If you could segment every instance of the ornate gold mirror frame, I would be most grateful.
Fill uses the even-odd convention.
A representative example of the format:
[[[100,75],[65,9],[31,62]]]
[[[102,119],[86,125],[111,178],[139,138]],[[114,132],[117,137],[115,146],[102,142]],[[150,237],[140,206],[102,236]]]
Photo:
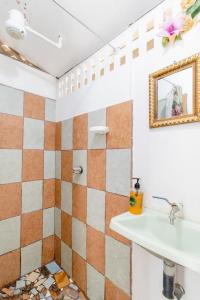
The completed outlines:
[[[150,128],[153,128],[165,126],[176,125],[184,123],[195,122],[200,121],[200,54],[196,54],[188,58],[153,73],[149,77],[149,93],[150,97],[149,110],[149,122]],[[188,68],[192,68],[192,111],[186,114],[182,113],[181,115],[164,118],[158,118],[158,80],[164,79],[166,77],[181,71],[188,69]]]

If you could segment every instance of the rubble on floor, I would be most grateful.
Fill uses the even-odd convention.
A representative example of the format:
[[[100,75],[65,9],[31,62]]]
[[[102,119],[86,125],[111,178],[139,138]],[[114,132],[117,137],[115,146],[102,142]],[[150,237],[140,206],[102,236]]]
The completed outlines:
[[[14,283],[4,287],[0,291],[0,299],[11,300],[73,300],[85,300],[87,299],[77,286],[73,281],[55,262],[52,262],[28,274],[23,276],[18,280]]]

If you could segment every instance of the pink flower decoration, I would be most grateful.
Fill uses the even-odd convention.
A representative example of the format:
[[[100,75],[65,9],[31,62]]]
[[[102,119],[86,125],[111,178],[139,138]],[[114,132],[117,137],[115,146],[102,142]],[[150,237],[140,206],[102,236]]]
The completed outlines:
[[[182,14],[180,14],[176,16],[176,17],[168,19],[161,27],[161,32],[160,30],[159,36],[166,38],[168,38],[170,42],[174,42],[174,41],[178,35],[179,36],[182,33],[184,24],[184,15]]]

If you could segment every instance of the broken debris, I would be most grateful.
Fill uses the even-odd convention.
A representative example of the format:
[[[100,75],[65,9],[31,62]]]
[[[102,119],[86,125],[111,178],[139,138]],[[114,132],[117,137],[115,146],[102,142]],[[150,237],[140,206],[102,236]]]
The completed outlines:
[[[11,300],[73,300],[88,300],[73,281],[55,262],[51,262],[45,266],[42,266],[41,268],[29,273],[29,274],[23,276],[14,283],[1,289],[0,292],[0,299]]]
[[[70,283],[70,282],[68,277],[64,271],[62,271],[58,272],[58,273],[54,275],[56,282],[58,288],[61,289],[71,284]],[[76,288],[78,289],[77,285]]]
[[[54,261],[46,265],[46,267],[51,274],[54,274],[62,270],[61,269]]]

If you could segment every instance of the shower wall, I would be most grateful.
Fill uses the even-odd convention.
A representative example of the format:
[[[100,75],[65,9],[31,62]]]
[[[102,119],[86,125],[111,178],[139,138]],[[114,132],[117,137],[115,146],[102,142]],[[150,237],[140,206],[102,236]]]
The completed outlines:
[[[55,150],[56,146],[55,139],[56,128],[55,117],[55,101],[36,95],[2,85],[0,85],[0,287],[17,279],[22,274],[24,274],[54,259],[54,215],[55,193]]]
[[[131,248],[131,242],[109,229],[109,223],[112,217],[127,211],[130,188],[131,164],[132,134],[132,100],[120,104],[62,121],[57,126],[57,138],[61,145],[60,151],[56,151],[56,175],[55,242],[55,255],[56,259],[90,299],[100,300],[105,299],[112,299],[129,300],[131,292],[130,284]],[[108,126],[110,131],[108,135],[95,135],[89,131],[90,127],[100,125]],[[72,166],[82,166],[84,172],[80,175],[72,175]]]

